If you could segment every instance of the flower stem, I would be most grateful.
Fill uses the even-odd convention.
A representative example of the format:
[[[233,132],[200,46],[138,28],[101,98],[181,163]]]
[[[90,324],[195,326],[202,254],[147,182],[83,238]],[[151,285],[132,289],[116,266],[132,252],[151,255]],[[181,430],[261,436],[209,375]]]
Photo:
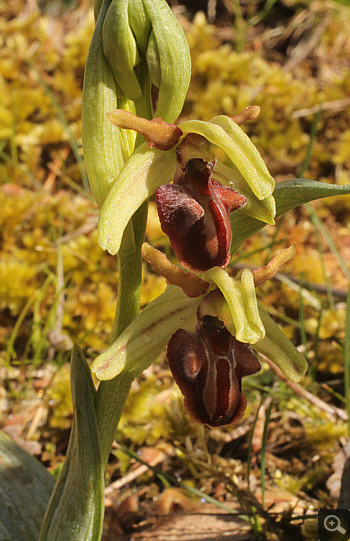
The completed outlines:
[[[143,241],[147,214],[147,202],[136,212],[129,227],[133,230],[123,238],[122,248],[119,256],[118,263],[119,273],[116,314],[111,338],[112,342],[122,333],[139,313],[142,275],[141,245]],[[101,382],[96,395],[95,404],[100,437],[100,441],[103,471],[105,470],[118,425],[134,376],[128,372],[124,372],[112,380]],[[134,251],[128,252],[123,250],[123,245],[131,244],[130,240],[131,232],[133,234]]]

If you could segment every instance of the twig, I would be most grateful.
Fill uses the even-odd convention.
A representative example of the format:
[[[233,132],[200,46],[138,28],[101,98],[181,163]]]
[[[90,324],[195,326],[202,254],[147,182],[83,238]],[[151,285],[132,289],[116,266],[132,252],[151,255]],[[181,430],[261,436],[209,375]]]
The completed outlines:
[[[67,243],[74,238],[81,235],[85,235],[96,228],[97,226],[98,221],[98,217],[96,216],[92,216],[87,219],[87,220],[83,225],[71,233],[64,235],[60,240],[61,244],[63,244]]]
[[[299,285],[303,288],[310,291],[315,291],[321,294],[327,294],[327,288],[322,285],[302,280],[288,274],[277,273],[272,279],[279,280],[284,277],[293,282]],[[239,263],[235,263],[231,268],[234,270],[240,270],[246,268],[253,270],[260,268],[258,266]],[[331,288],[331,291],[334,297],[341,299],[347,299],[347,291]]]
[[[286,385],[300,396],[308,401],[315,406],[329,414],[333,416],[337,417],[346,422],[348,420],[348,416],[346,412],[325,402],[311,393],[305,389],[300,385],[296,383],[289,381],[275,364],[266,357],[260,354],[264,361],[268,364],[271,369]]]
[[[283,67],[284,71],[288,72],[292,70],[299,64],[307,58],[310,53],[316,48],[321,39],[323,34],[329,23],[330,19],[328,14],[324,19],[320,21],[316,27],[317,28],[313,27],[313,31],[308,39],[302,39],[295,47],[292,51],[289,58],[285,63]]]
[[[340,110],[345,108],[350,105],[350,97],[346,98],[324,102],[310,108],[301,109],[293,112],[292,115],[293,118],[299,118],[303,117],[320,112],[325,111]]]
[[[51,344],[51,347],[49,353],[49,359],[53,358],[54,352],[58,349],[63,349],[67,351],[71,349],[73,345],[71,339],[67,334],[62,332],[63,326],[63,320],[65,300],[64,280],[63,259],[60,241],[56,242],[57,250],[57,284],[56,289],[58,296],[56,311],[56,320],[54,329],[50,330],[47,335],[47,337]]]
[[[105,490],[105,497],[129,483],[133,481],[138,477],[145,473],[149,470],[149,466],[144,465],[140,465],[139,467],[134,470],[129,472],[122,478],[110,484]],[[150,466],[155,466],[160,463],[164,461],[169,455],[165,454],[164,452],[160,451],[157,456],[150,460],[149,463]],[[119,448],[118,444],[113,444],[113,447]]]

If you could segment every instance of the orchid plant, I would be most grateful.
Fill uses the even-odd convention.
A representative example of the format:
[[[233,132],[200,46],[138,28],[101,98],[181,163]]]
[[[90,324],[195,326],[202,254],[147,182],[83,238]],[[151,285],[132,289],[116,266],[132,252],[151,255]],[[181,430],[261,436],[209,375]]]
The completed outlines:
[[[307,362],[257,301],[256,288],[275,275],[283,264],[292,259],[296,248],[292,246],[278,254],[264,267],[253,271],[246,268],[234,277],[229,267],[231,255],[245,240],[288,210],[313,199],[350,192],[350,187],[337,187],[306,180],[286,181],[276,185],[256,148],[240,126],[258,117],[259,108],[252,106],[233,117],[219,116],[208,121],[192,120],[175,123],[182,109],[190,79],[190,55],[185,37],[165,0],[95,0],[96,25],[86,65],[83,101],[83,149],[90,184],[100,211],[97,239],[101,247],[118,258],[119,273],[115,322],[109,347],[89,366],[81,350],[76,345],[71,356],[71,376],[74,416],[67,457],[44,520],[39,541],[98,540],[102,536],[104,475],[117,427],[132,381],[156,360],[165,347],[171,372],[183,395],[185,406],[193,421],[213,427],[228,425],[241,420],[248,402],[242,389],[242,378],[260,371],[257,352],[269,357],[290,380],[298,381],[307,370]],[[160,223],[175,253],[178,264],[171,263],[163,253],[144,242],[148,199],[155,194]],[[142,258],[168,281],[167,290],[139,313]],[[159,90],[155,101],[150,91],[154,88]],[[91,375],[91,369],[99,382],[97,389]]]

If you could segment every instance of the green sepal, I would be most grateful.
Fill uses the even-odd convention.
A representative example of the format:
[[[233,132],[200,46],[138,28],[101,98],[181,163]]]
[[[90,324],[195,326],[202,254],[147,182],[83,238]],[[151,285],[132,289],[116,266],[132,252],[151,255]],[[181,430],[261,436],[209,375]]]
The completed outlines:
[[[85,359],[82,351],[78,346],[74,346],[71,357],[71,386],[73,405],[73,421],[67,454],[62,471],[52,496],[40,534],[39,541],[66,541],[74,538],[74,541],[94,541],[100,539],[102,530],[104,507],[104,478],[102,472],[101,457],[98,431],[94,400],[96,393],[89,366]]]
[[[273,193],[276,203],[276,217],[280,216],[286,212],[308,202],[326,197],[350,194],[350,185],[334,185],[306,179],[292,179],[281,182],[277,184]],[[232,236],[231,253],[238,249],[244,241],[267,225],[263,222],[243,214],[241,208],[230,215],[232,227]]]
[[[139,100],[142,96],[142,90],[133,67],[140,63],[141,59],[134,36],[129,24],[128,9],[128,0],[112,0],[105,18],[103,25],[103,50],[111,68],[114,78],[127,97],[132,100]]]
[[[37,541],[47,505],[55,483],[54,477],[47,471],[41,463],[20,447],[4,432],[0,431],[0,541]]]
[[[157,109],[154,117],[160,117],[166,122],[173,123],[181,113],[190,81],[191,75],[191,62],[188,44],[183,32],[179,24],[168,5],[164,0],[142,0],[146,11],[151,22],[159,58],[161,77],[160,75],[159,95]],[[151,77],[155,75],[155,67],[152,63],[150,67]],[[152,62],[156,56],[152,53]]]
[[[255,289],[252,271],[249,269],[244,269],[239,280],[231,278],[224,269],[218,267],[214,267],[203,274],[205,280],[214,282],[221,292],[226,301],[227,307],[230,314],[230,318],[224,317],[224,323],[230,333],[236,337],[241,342],[253,344],[262,339],[265,335],[265,330],[259,314]]]
[[[202,298],[189,298],[177,286],[167,286],[165,292],[149,304],[132,322],[111,346],[92,363],[92,370],[100,380],[110,380],[123,371],[128,371],[136,377],[156,360],[167,344],[170,338],[178,328],[188,328],[193,330],[195,324],[196,312]]]
[[[269,195],[261,200],[255,195],[244,178],[238,170],[232,163],[230,166],[225,165],[219,161],[217,161],[214,168],[213,174],[213,178],[223,184],[228,186],[232,189],[235,190],[246,198],[246,204],[241,209],[241,214],[252,217],[272,225],[275,223],[276,205],[273,195]]]
[[[106,118],[105,114],[118,108],[117,93],[117,87],[110,67],[103,53],[102,34],[104,19],[110,4],[110,0],[105,0],[100,10],[95,30],[91,41],[85,69],[83,96],[82,125],[82,135],[84,158],[91,188],[98,205],[101,206],[108,192],[110,185],[119,173],[124,163],[120,137],[120,133]]]
[[[290,381],[298,382],[308,369],[308,365],[306,360],[303,355],[299,352],[268,314],[263,307],[259,304],[259,313],[262,321],[265,328],[266,334],[265,338],[258,342],[252,345],[253,349],[264,355],[272,361]]]
[[[101,210],[98,229],[98,244],[114,256],[119,251],[124,231],[130,219],[136,211],[149,196],[153,194],[160,185],[171,182],[174,176],[176,167],[175,149],[168,151],[161,151],[157,149],[150,149],[145,142],[133,154],[127,162],[120,174],[110,189]]]
[[[224,151],[229,158],[239,171],[257,198],[261,200],[270,195],[273,191],[275,183],[268,170],[260,154],[250,139],[237,124],[228,117],[222,116],[218,116],[207,122],[196,120],[183,121],[179,126],[185,135],[189,133],[195,133],[204,137],[213,145]]]

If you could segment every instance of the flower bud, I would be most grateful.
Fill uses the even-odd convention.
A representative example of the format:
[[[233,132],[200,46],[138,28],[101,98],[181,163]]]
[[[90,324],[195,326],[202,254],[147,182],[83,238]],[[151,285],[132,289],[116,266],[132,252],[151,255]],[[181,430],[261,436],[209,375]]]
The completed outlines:
[[[129,25],[128,8],[128,0],[112,0],[106,15],[103,26],[103,48],[104,54],[110,65],[114,77],[117,83],[127,97],[131,100],[138,100],[142,98],[142,89],[134,68],[141,62],[141,57],[139,53],[134,35]]]
[[[165,0],[96,0],[95,5],[96,28],[91,42],[85,70],[83,102],[83,141],[84,157],[91,187],[97,202],[101,206],[110,188],[110,184],[116,180],[126,160],[144,138],[130,139],[122,129],[113,127],[106,118],[106,114],[117,109],[123,109],[148,119],[152,119],[151,83],[159,88],[158,108],[155,115],[168,122],[174,122],[181,112],[190,80],[191,65],[189,51],[185,36]]]
[[[159,117],[168,122],[174,122],[181,112],[190,81],[191,73],[191,63],[189,49],[186,39],[180,26],[170,9],[165,0],[142,0],[152,24],[152,31],[148,46],[146,58],[151,81],[159,90],[158,105],[154,117]]]

